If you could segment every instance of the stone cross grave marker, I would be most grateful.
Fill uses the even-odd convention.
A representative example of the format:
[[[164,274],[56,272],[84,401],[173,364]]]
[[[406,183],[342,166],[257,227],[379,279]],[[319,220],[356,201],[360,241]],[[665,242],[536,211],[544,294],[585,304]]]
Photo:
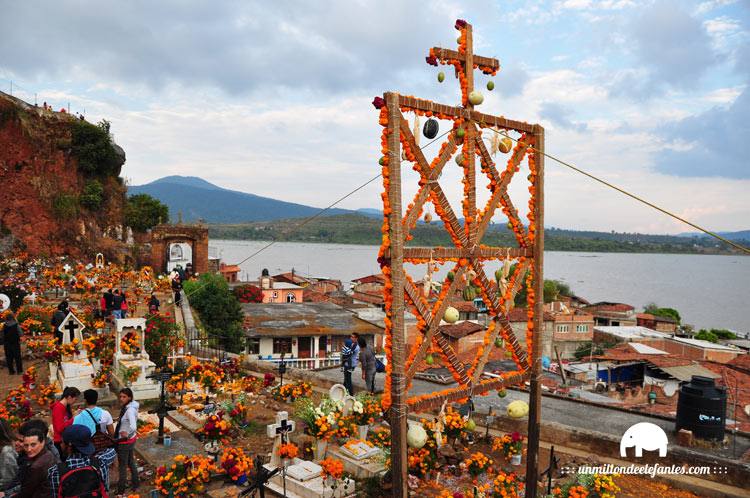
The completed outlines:
[[[59,326],[58,329],[63,335],[63,344],[68,344],[73,342],[77,338],[80,345],[83,341],[83,337],[82,333],[85,328],[84,324],[70,311],[63,321]]]
[[[64,270],[66,274],[68,274],[72,268],[69,264],[66,263],[63,267],[63,271]]]
[[[295,422],[289,419],[287,411],[281,411],[276,414],[275,423],[267,425],[267,436],[275,439],[274,440],[270,465],[279,466],[280,462],[278,452],[280,445],[288,441],[288,434],[295,430]]]

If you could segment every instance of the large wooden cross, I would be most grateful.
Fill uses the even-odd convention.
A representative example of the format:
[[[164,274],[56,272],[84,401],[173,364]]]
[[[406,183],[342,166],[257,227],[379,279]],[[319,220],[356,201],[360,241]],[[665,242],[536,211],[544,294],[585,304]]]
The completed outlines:
[[[393,496],[406,497],[407,449],[405,437],[407,412],[436,408],[446,401],[455,401],[530,379],[532,398],[529,420],[529,444],[527,474],[527,496],[535,496],[539,421],[539,375],[541,371],[540,346],[543,310],[542,294],[543,218],[543,160],[544,132],[543,127],[478,112],[470,99],[474,86],[474,68],[493,75],[500,69],[498,60],[473,54],[472,26],[460,20],[455,24],[460,33],[458,51],[435,47],[430,50],[426,61],[431,65],[452,64],[461,85],[462,106],[450,106],[390,92],[372,102],[380,111],[380,122],[383,127],[384,235],[379,258],[386,281],[386,353],[389,359],[383,405],[390,408],[392,435]],[[465,277],[478,286],[492,319],[484,337],[484,343],[470,364],[464,364],[438,329],[449,303]],[[412,380],[430,349],[437,349],[459,386],[422,396],[407,396]],[[429,163],[418,146],[403,112],[453,121],[453,127],[437,156]],[[428,199],[432,204],[454,242],[452,248],[405,247]],[[404,263],[421,264],[433,261],[455,263],[453,281],[446,279],[436,300],[430,303],[404,270]],[[462,203],[463,225],[458,219],[438,181],[449,159],[460,149],[463,170],[464,197]],[[499,172],[480,134],[484,128],[521,134],[505,168]],[[529,160],[530,197],[527,229],[508,195],[508,186],[524,158]],[[489,247],[480,243],[498,206],[502,208],[518,243],[518,247]],[[481,378],[495,342],[501,335],[518,368],[488,381]],[[526,284],[528,288],[527,312],[529,325],[526,350],[522,348],[510,325],[508,316],[517,293]],[[401,147],[407,160],[413,163],[420,177],[418,190],[413,202],[403,214],[401,186]],[[491,283],[484,270],[484,262],[508,258],[518,263],[507,288],[500,292]],[[476,158],[489,183],[490,199],[479,212],[476,203]],[[407,308],[418,318],[418,331],[413,344],[405,344],[404,313]]]

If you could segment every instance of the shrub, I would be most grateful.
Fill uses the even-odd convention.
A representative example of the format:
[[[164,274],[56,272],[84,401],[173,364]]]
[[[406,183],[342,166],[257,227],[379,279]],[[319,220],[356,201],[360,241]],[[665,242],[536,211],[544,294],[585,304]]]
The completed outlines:
[[[53,199],[52,204],[52,211],[58,220],[62,220],[72,218],[76,216],[78,212],[78,201],[76,196],[72,194],[62,193],[57,193]]]
[[[110,136],[110,123],[105,120],[95,125],[82,120],[75,120],[72,125],[72,133],[71,150],[73,155],[78,161],[78,167],[81,172],[91,175],[108,176],[118,176],[125,159],[117,152]]]
[[[102,205],[103,199],[104,189],[101,183],[97,180],[92,180],[87,182],[79,198],[79,201],[82,206],[92,210],[98,209]]]

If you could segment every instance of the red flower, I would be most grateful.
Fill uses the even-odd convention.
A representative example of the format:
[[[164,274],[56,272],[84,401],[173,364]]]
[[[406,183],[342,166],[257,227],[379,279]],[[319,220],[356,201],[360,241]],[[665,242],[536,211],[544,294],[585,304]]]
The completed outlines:
[[[385,106],[385,100],[381,97],[377,96],[373,99],[372,104],[376,109],[380,109]]]
[[[434,66],[438,66],[438,62],[435,56],[427,56],[425,59],[428,64]]]
[[[461,19],[457,19],[455,23],[455,29],[459,30],[464,28],[467,26],[467,22],[465,20]]]

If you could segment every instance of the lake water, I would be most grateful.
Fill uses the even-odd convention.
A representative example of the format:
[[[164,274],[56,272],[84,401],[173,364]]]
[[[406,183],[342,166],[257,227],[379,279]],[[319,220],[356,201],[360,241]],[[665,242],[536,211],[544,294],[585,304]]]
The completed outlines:
[[[685,323],[692,324],[698,328],[714,327],[750,332],[750,312],[747,294],[750,286],[750,258],[737,256],[607,253],[545,252],[545,278],[561,280],[567,283],[576,294],[592,302],[603,301],[625,302],[639,310],[651,301],[663,307],[672,307],[679,310]],[[376,257],[379,248],[375,246],[300,243],[276,243],[248,260],[241,263],[241,278],[255,280],[264,268],[268,268],[271,274],[289,271],[293,268],[302,275],[342,279],[346,288],[352,279],[379,272]],[[248,241],[211,240],[210,245],[218,249],[223,262],[235,265],[269,243]],[[424,269],[411,273],[415,279],[423,277]],[[500,264],[486,264],[487,272],[495,270]]]

